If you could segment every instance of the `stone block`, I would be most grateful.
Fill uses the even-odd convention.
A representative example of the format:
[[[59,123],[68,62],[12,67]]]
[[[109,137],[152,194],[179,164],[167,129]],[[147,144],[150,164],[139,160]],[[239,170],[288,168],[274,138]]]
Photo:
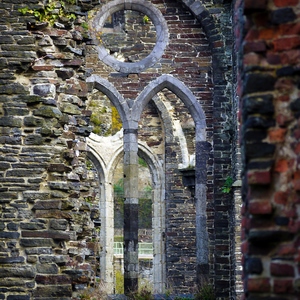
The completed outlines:
[[[0,231],[0,238],[5,239],[18,239],[20,235],[18,232],[12,232],[4,231]]]
[[[15,38],[14,40],[13,36],[9,35],[5,35],[1,36],[1,39],[0,44],[13,44],[15,42]]]
[[[36,267],[37,273],[48,274],[58,274],[59,270],[58,266],[56,264],[52,263],[46,263],[42,264],[36,264]]]
[[[51,229],[58,230],[66,230],[68,225],[68,221],[63,219],[61,220],[56,219],[54,220],[50,220],[50,221],[49,225]]]
[[[26,94],[27,92],[27,91],[23,85],[19,83],[9,83],[11,84],[1,85],[0,86],[0,94],[6,94],[10,95],[15,94]]]
[[[24,125],[27,126],[32,127],[36,127],[43,126],[45,122],[44,119],[31,116],[27,117],[25,117],[24,120]]]
[[[27,136],[26,136],[24,140],[25,145],[39,145],[43,144],[44,140],[42,136],[37,134],[31,134]]]
[[[25,266],[19,265],[17,269],[15,266],[11,267],[0,267],[0,278],[5,278],[12,277],[25,279],[26,278],[34,278],[35,276],[35,271],[33,267],[29,266]]]
[[[60,106],[60,110],[64,113],[70,114],[73,115],[79,115],[81,114],[81,110],[77,107],[79,106],[69,103],[62,103]]]
[[[38,109],[33,111],[33,114],[37,116],[40,116],[48,118],[55,118],[60,119],[62,117],[62,113],[61,112],[58,108],[54,107],[46,106],[42,106]]]
[[[39,298],[42,294],[43,296],[43,298],[56,298],[63,299],[63,297],[71,297],[72,295],[72,286],[70,285],[40,285],[33,291],[33,295],[34,299]]]
[[[19,118],[18,118],[11,116],[5,116],[0,118],[0,126],[7,127],[18,127],[18,128],[22,126],[22,120]]]
[[[53,240],[50,238],[21,238],[20,241],[20,245],[24,247],[51,247],[53,244]]]
[[[55,231],[22,231],[21,233],[22,237],[41,238],[59,240],[70,240],[70,233],[61,232]]]
[[[59,200],[46,200],[48,201],[43,200],[41,201],[36,201],[33,207],[34,210],[41,210],[56,209],[60,209],[61,207],[61,201]]]
[[[70,270],[63,270],[63,273],[67,275],[72,279],[72,283],[85,283],[89,282],[89,277],[86,275],[90,272],[86,272],[82,270],[75,270],[68,269]]]
[[[7,300],[30,300],[30,295],[28,295],[30,294],[26,295],[14,294],[16,295],[11,294],[7,296]]]
[[[72,214],[68,212],[66,212],[59,210],[37,210],[35,214],[36,217],[39,218],[45,218],[62,219],[72,219]]]
[[[3,264],[8,264],[23,263],[25,261],[24,258],[25,257],[0,257],[0,262],[1,266]]]
[[[6,177],[37,177],[38,175],[42,175],[44,173],[45,169],[16,169],[12,170],[8,170],[6,175],[8,176]]]
[[[65,275],[45,275],[37,274],[36,279],[37,284],[52,285],[56,285],[71,284],[71,280],[69,276]]]

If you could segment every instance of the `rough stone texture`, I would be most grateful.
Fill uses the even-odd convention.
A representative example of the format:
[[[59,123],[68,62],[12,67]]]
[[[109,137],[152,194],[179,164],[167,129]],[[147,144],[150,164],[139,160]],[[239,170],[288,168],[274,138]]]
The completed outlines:
[[[299,22],[300,4],[298,0],[292,1],[244,1],[245,7],[241,1],[235,1],[237,23],[241,24],[235,29],[236,42],[236,50],[244,54],[238,57],[239,70],[237,74],[237,95],[241,101],[241,129],[243,156],[243,186],[242,193],[243,197],[242,218],[242,250],[243,254],[245,299],[299,299],[299,240],[300,236],[299,193],[299,111],[298,107],[299,89],[299,74],[294,69],[299,67]],[[246,22],[241,26],[242,18]]]
[[[3,288],[0,293],[0,299],[70,299],[77,296],[85,288],[93,285],[99,273],[98,259],[99,255],[98,230],[99,218],[98,196],[92,193],[96,188],[96,180],[86,168],[86,137],[91,133],[90,114],[86,108],[87,102],[92,98],[93,88],[85,79],[92,74],[99,75],[113,86],[121,95],[118,99],[139,110],[136,98],[148,85],[162,75],[171,75],[189,90],[203,109],[206,124],[205,133],[199,131],[195,140],[195,126],[192,122],[195,106],[186,107],[183,101],[185,96],[183,90],[177,90],[169,80],[162,90],[156,85],[149,103],[144,109],[140,120],[138,136],[158,157],[165,172],[165,208],[166,214],[165,231],[160,234],[165,237],[166,256],[166,277],[171,288],[177,293],[192,293],[199,282],[208,279],[214,286],[217,299],[235,298],[235,209],[233,189],[227,194],[222,193],[222,188],[228,175],[236,180],[239,162],[233,149],[238,140],[235,132],[236,104],[232,96],[232,60],[231,5],[226,1],[151,1],[161,12],[168,26],[169,42],[162,57],[153,65],[137,74],[120,73],[98,59],[98,54],[88,32],[80,25],[86,20],[86,14],[96,8],[99,2],[85,2],[72,8],[77,17],[73,25],[65,28],[37,27],[33,16],[20,14],[17,9],[27,5],[33,8],[42,7],[38,1],[13,1],[3,0],[0,4],[1,17],[0,24],[0,122],[1,130],[0,169],[1,209],[0,253],[1,275],[6,277],[6,283],[0,281]],[[193,190],[185,187],[179,165],[186,163],[176,126],[170,121],[181,124],[187,144],[186,148],[191,157],[199,148],[206,153],[200,161],[203,169],[196,171],[196,183],[206,191],[204,218],[200,221],[207,225],[208,240],[204,243],[208,250],[208,261],[204,264],[198,264],[196,241],[197,229],[195,225],[197,219]],[[273,73],[260,76],[268,83],[259,85],[259,92],[294,89],[294,84],[287,80],[276,81]],[[144,55],[142,45],[128,49],[130,59],[137,60]],[[275,49],[285,49],[287,42],[296,48],[298,39],[282,40],[278,38],[274,44]],[[253,91],[255,72],[249,72],[245,85],[249,92]],[[260,105],[259,100],[250,98],[248,106],[248,115],[252,114]],[[293,115],[284,110],[280,119],[281,124],[289,123]],[[270,125],[263,115],[255,124],[262,130]],[[154,36],[142,36],[143,41],[151,48]],[[251,53],[251,47],[264,51],[265,46],[248,43],[247,48]],[[264,153],[266,159],[274,153],[271,143]],[[258,272],[259,268],[253,261],[249,266],[252,272]],[[298,174],[295,173],[293,184],[299,189]],[[280,74],[284,80],[286,72],[290,74],[292,70],[281,70]],[[282,290],[284,286],[278,279],[276,290]],[[171,104],[173,111],[168,113],[169,106],[163,107],[163,103]],[[129,34],[134,34],[137,25],[133,24]],[[272,16],[277,23],[281,12]],[[262,95],[265,102],[272,102],[271,98]],[[114,91],[103,88],[109,97]],[[121,110],[122,105],[115,100],[114,105]],[[282,238],[286,240],[290,237],[282,232]],[[253,282],[253,291],[260,285]],[[292,60],[291,55],[281,59]],[[257,3],[255,10],[263,7]],[[271,115],[271,108],[264,113]],[[256,143],[262,147],[262,139]],[[284,201],[284,197],[278,197],[278,201]],[[177,92],[169,91],[170,86]],[[203,145],[196,144],[200,139]],[[253,240],[260,238],[252,235]],[[273,272],[277,269],[274,263]]]

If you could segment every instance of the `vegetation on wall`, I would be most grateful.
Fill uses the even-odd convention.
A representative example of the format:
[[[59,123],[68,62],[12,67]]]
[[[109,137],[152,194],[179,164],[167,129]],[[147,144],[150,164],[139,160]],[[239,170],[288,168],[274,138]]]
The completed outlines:
[[[114,134],[118,132],[122,127],[122,122],[119,114],[117,109],[115,108],[117,107],[112,106],[111,110],[112,112],[112,134]]]
[[[52,26],[55,22],[60,21],[74,21],[76,18],[75,14],[69,11],[68,10],[67,6],[70,5],[74,5],[76,2],[76,0],[48,0],[47,4],[43,5],[41,8],[37,9],[31,9],[27,6],[19,9],[19,13],[20,12],[25,15],[25,14],[29,14],[34,16],[39,22],[46,22],[50,24]]]
[[[108,105],[106,102],[110,100],[106,99],[102,99],[100,94],[96,94],[94,99],[92,99],[88,102],[87,109],[91,110],[92,112],[90,119],[91,124],[93,127],[93,133],[103,136],[107,136],[116,134],[122,127],[122,122],[120,116],[116,107]]]
[[[233,181],[233,179],[229,176],[228,176],[225,181],[224,185],[222,187],[222,192],[227,194],[231,192]]]

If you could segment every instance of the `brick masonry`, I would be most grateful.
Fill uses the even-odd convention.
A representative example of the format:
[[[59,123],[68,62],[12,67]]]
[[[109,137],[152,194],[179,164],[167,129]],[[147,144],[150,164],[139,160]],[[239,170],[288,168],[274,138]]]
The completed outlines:
[[[178,165],[181,161],[179,142],[171,134],[172,124],[164,129],[160,123],[153,128],[148,114],[144,113],[139,134],[156,152],[163,161],[166,175],[166,273],[176,292],[187,293],[193,292],[199,278],[208,274],[218,299],[235,298],[235,209],[233,193],[224,194],[221,189],[227,177],[236,178],[236,154],[234,150],[237,140],[233,97],[232,44],[231,4],[227,1],[151,1],[162,13],[168,27],[169,40],[162,56],[155,64],[137,74],[128,74],[116,71],[99,60],[95,42],[81,25],[85,22],[89,11],[94,11],[99,3],[87,2],[70,7],[77,17],[73,25],[65,24],[65,28],[38,27],[33,16],[21,14],[18,9],[26,5],[38,9],[42,5],[37,1],[5,1],[0,2],[0,67],[0,124],[1,128],[0,171],[1,192],[0,271],[6,278],[0,278],[0,299],[70,299],[93,284],[99,268],[97,261],[99,254],[97,228],[99,212],[96,205],[98,200],[89,187],[96,182],[86,167],[86,137],[91,133],[90,118],[91,112],[85,108],[93,88],[86,80],[92,73],[110,81],[131,107],[140,92],[152,81],[164,74],[172,75],[182,82],[194,95],[204,111],[206,124],[205,142],[195,145],[192,138],[188,139],[188,148],[191,153],[197,149],[205,151],[206,169],[196,171],[196,182],[206,186],[206,213],[208,233],[207,245],[209,252],[208,265],[197,266],[195,230],[195,206],[189,190],[184,187]],[[188,114],[185,105],[170,92],[163,90],[163,96],[174,105],[179,119]],[[264,89],[275,84],[274,76],[268,73],[260,76],[266,83],[259,88]],[[276,49],[284,49],[286,42],[296,46],[297,40],[276,40]],[[246,90],[253,91],[254,74],[248,73]],[[289,80],[281,80],[277,85],[282,89],[292,89],[293,85]],[[157,118],[162,114],[152,107],[150,103],[145,110]],[[265,128],[271,121],[267,117],[270,112],[266,112],[263,120],[255,120]],[[293,115],[284,114],[277,119],[283,124],[289,121]],[[272,155],[274,147],[262,144],[265,155]],[[268,181],[268,176],[261,172],[250,175],[252,179],[263,178]],[[284,133],[277,130],[272,133],[272,139],[281,140]],[[163,128],[165,135],[160,139],[149,137],[149,132],[161,134]],[[248,50],[253,48],[264,49],[260,44],[248,44]],[[249,100],[249,111],[258,107]],[[276,290],[283,289],[282,281],[278,280]],[[286,162],[282,161],[277,167],[284,170]],[[297,186],[299,176],[295,175],[293,183]],[[282,79],[289,70],[281,69]],[[273,18],[277,23],[280,16],[274,14]],[[274,263],[273,272],[278,272],[278,266]],[[277,201],[286,201],[279,194]],[[270,208],[266,205],[261,213]],[[295,110],[300,105],[295,101]],[[252,149],[252,156],[258,155]],[[285,272],[291,272],[288,265]],[[267,96],[265,102],[271,101]]]
[[[240,24],[235,30],[237,50],[244,54],[239,56],[239,69],[237,93],[241,100],[240,104],[241,112],[241,137],[243,153],[243,191],[242,248],[243,254],[245,299],[299,299],[299,196],[299,155],[298,146],[299,116],[298,112],[299,92],[299,19],[300,5],[299,1],[275,1],[244,1],[244,7],[241,1],[236,1],[236,22]]]

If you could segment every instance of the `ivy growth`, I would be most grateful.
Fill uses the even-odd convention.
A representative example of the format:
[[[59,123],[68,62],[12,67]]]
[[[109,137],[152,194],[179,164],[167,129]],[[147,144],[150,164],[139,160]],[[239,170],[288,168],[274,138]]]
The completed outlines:
[[[38,9],[31,9],[27,6],[19,9],[17,10],[24,15],[26,14],[30,14],[34,16],[39,22],[46,22],[50,24],[51,26],[57,21],[61,19],[66,19],[70,21],[74,21],[76,18],[75,14],[67,11],[67,7],[66,9],[67,4],[71,4],[72,5],[76,3],[76,0],[48,0],[48,3],[43,6],[42,8]]]
[[[230,193],[230,192],[232,188],[233,180],[229,175],[226,179],[226,180],[222,188],[222,192],[224,193],[228,193],[226,194]]]

